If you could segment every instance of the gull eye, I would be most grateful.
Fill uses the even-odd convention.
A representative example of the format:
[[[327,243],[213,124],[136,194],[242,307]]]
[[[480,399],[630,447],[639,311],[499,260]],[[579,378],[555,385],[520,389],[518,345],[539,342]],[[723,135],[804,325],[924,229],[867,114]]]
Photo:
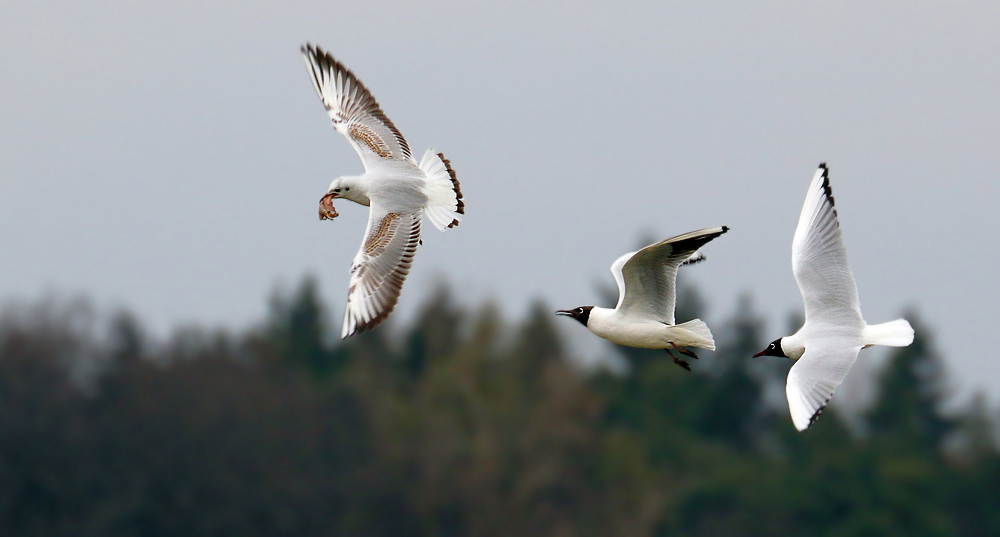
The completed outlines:
[[[348,191],[351,189],[349,187],[344,187],[346,188],[343,190]]]
[[[577,308],[576,312],[581,313],[582,315],[583,311],[583,308]]]

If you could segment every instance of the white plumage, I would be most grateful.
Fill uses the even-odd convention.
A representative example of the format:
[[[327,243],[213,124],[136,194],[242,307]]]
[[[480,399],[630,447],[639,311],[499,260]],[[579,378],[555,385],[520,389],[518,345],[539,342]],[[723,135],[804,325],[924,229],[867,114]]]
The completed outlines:
[[[408,144],[365,87],[350,71],[322,49],[308,44],[301,48],[306,65],[317,93],[325,106],[336,130],[345,136],[359,154],[366,171],[363,175],[341,177],[334,180],[320,202],[320,219],[331,219],[337,216],[331,200],[343,198],[370,207],[369,220],[362,245],[352,264],[348,298],[342,332],[342,338],[373,328],[388,316],[394,308],[420,239],[421,218],[425,212],[433,225],[442,231],[458,225],[464,212],[464,204],[459,183],[449,161],[440,153],[428,150],[418,164],[412,156]]]
[[[792,268],[805,305],[805,324],[795,334],[776,340],[755,356],[784,356],[797,360],[788,373],[786,394],[793,423],[798,430],[805,430],[817,419],[853,365],[861,349],[873,345],[906,346],[913,342],[913,331],[908,322],[902,319],[877,325],[867,325],[862,316],[855,282],[848,264],[846,250],[843,243],[826,165],[821,164],[810,185],[801,211],[792,246]]]
[[[556,314],[574,317],[596,335],[622,345],[640,348],[674,350],[695,358],[694,353],[678,348],[686,346],[715,349],[714,340],[710,331],[703,321],[695,319],[676,326],[674,317],[676,276],[679,266],[700,261],[705,258],[697,249],[727,231],[727,227],[723,226],[686,233],[622,256],[613,263],[611,270],[619,289],[619,301],[614,309],[586,306],[570,310],[560,310]],[[671,355],[675,362],[688,370],[688,364]]]

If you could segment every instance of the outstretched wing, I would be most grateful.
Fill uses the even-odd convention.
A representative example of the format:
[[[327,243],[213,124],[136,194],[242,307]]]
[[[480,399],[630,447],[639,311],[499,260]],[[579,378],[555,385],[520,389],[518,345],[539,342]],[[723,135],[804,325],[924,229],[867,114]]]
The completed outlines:
[[[678,267],[690,258],[692,254],[705,244],[729,230],[727,226],[723,226],[686,233],[643,248],[637,252],[620,257],[611,268],[619,287],[619,301],[616,309],[625,315],[643,319],[653,319],[672,325],[674,324],[675,295],[675,286]]]
[[[402,286],[407,275],[420,239],[421,211],[410,213],[384,211],[373,201],[369,220],[363,243],[352,264],[350,284],[342,332],[342,338],[373,328],[388,317],[397,302]]]
[[[809,342],[804,353],[791,368],[787,377],[786,392],[790,414],[794,425],[800,431],[807,429],[817,419],[832,397],[835,391],[844,380],[855,361],[861,348],[860,346],[845,347],[837,344],[836,340]]]
[[[840,229],[826,165],[821,164],[811,183],[802,209],[792,245],[792,266],[794,275],[804,300],[806,320],[820,320],[833,323],[856,323],[862,320],[856,285],[848,264],[846,250],[842,242]]]
[[[321,48],[307,44],[301,49],[314,86],[337,130],[347,137],[360,156],[366,168],[370,169],[385,159],[412,160],[408,144],[391,121],[385,115],[374,98],[354,74]]]

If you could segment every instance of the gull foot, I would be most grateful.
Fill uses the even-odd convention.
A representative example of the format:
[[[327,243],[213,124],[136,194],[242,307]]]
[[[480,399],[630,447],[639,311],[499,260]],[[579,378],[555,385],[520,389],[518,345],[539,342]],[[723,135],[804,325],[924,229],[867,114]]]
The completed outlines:
[[[692,351],[678,347],[677,345],[671,342],[673,349],[679,352],[683,355],[696,359],[699,357]]]
[[[677,358],[671,353],[669,349],[664,349],[667,353],[673,360],[675,364],[690,372],[691,370],[690,365],[686,362]]]

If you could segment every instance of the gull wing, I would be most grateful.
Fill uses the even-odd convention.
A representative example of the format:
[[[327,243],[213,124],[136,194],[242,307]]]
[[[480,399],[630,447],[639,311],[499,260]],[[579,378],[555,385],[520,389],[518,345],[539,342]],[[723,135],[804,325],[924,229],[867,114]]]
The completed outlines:
[[[624,315],[644,319],[656,320],[670,325],[674,325],[675,293],[675,286],[678,267],[692,256],[702,246],[727,231],[729,227],[723,226],[695,231],[667,239],[661,242],[644,248],[635,253],[623,255],[612,265],[611,269],[619,288],[619,300],[616,309]]]
[[[321,48],[307,44],[301,48],[308,71],[316,90],[326,108],[336,130],[346,136],[361,158],[367,171],[386,159],[399,160],[413,160],[407,143],[391,121],[385,115],[374,98],[354,74]]]
[[[842,383],[858,356],[861,346],[844,346],[834,338],[809,342],[804,353],[791,368],[787,377],[786,392],[790,414],[794,425],[800,432],[812,425],[829,402],[837,388]]]
[[[625,290],[625,282],[623,274],[623,267],[629,259],[638,252],[630,252],[619,257],[613,264],[610,269],[613,275],[619,290],[619,298],[616,306],[616,310],[620,310],[626,295]]]
[[[349,290],[342,332],[342,338],[373,328],[388,317],[397,302],[402,286],[407,275],[420,239],[421,210],[411,213],[386,211],[373,201],[364,241],[352,264]]]
[[[846,250],[843,243],[826,165],[821,164],[810,184],[795,233],[792,246],[792,266],[794,275],[804,301],[806,321],[810,319],[839,324],[863,322],[856,285],[848,264]]]

